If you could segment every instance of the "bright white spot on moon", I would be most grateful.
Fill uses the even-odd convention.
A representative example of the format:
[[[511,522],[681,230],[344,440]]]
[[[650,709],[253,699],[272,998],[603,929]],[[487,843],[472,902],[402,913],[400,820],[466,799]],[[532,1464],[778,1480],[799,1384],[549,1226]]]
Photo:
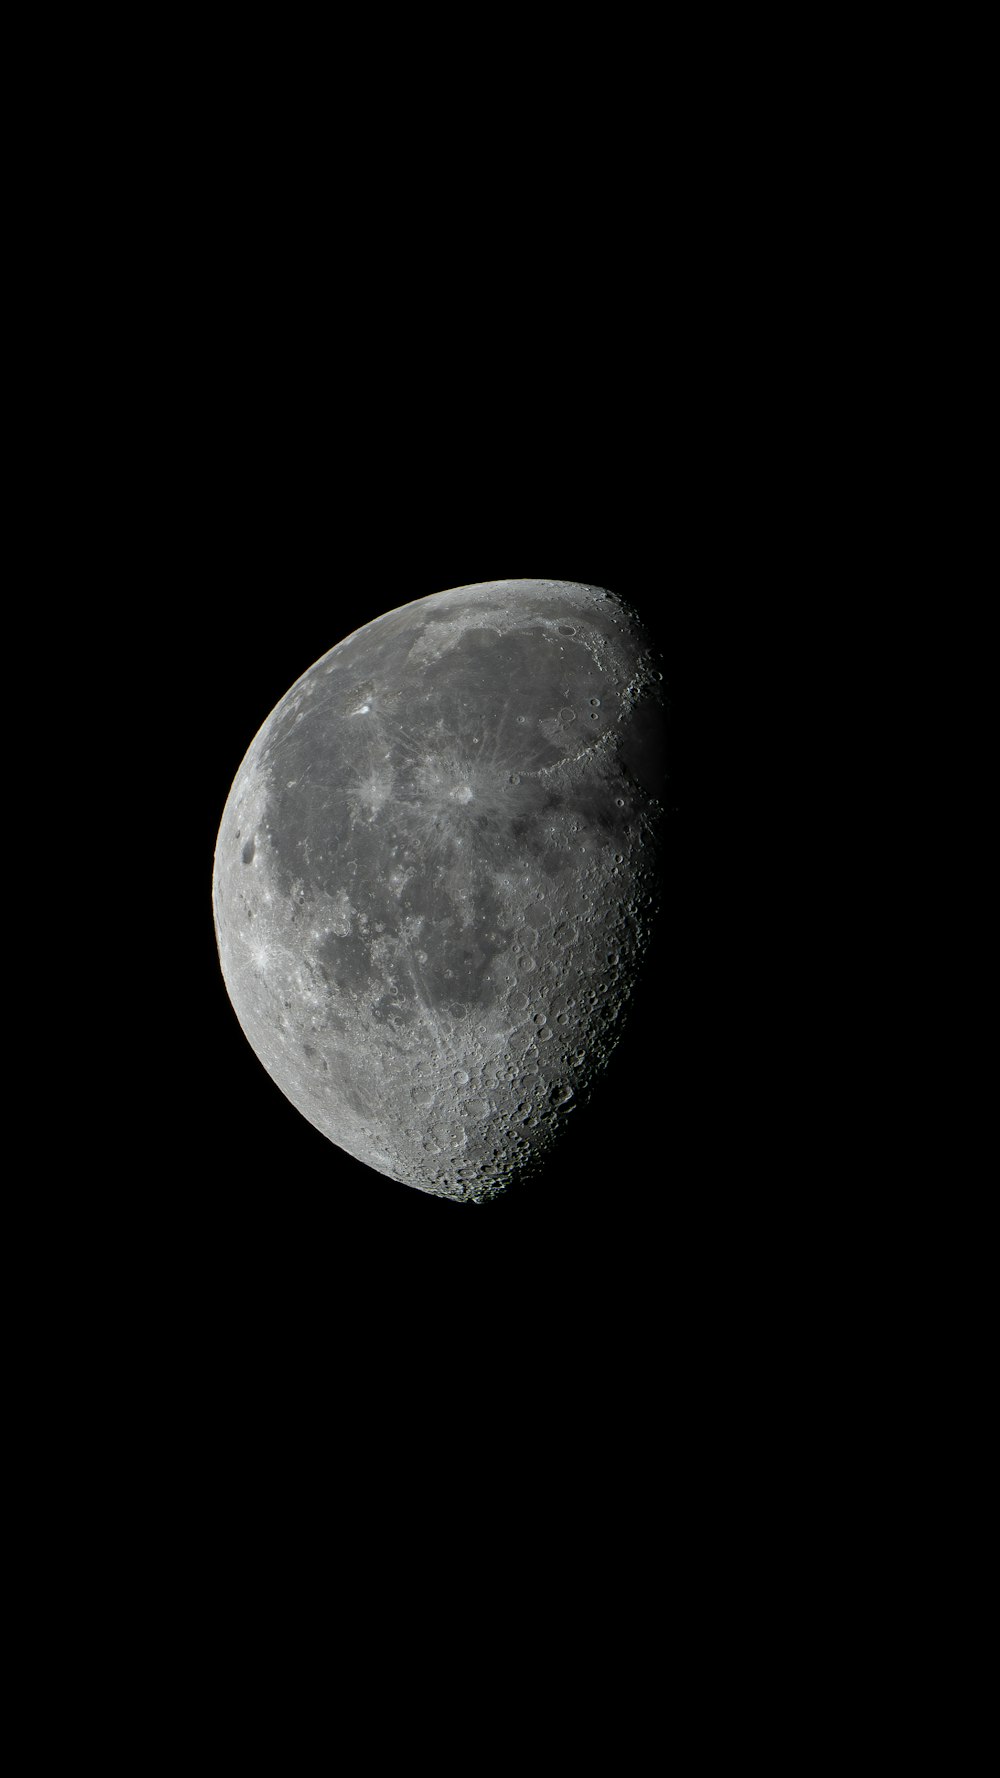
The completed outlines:
[[[354,710],[349,714],[365,714],[370,712],[371,706],[366,703]]]
[[[453,789],[450,794],[452,799],[460,803],[467,803],[473,799],[473,790],[467,785],[462,785]]]

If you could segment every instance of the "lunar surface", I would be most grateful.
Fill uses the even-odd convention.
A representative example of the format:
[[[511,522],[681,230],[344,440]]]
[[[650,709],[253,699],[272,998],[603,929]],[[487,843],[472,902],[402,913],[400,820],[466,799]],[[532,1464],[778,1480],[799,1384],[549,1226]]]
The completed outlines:
[[[400,606],[348,636],[301,675],[261,727],[240,766],[222,816],[214,861],[214,916],[223,977],[242,1029],[265,1069],[300,1113],[334,1143],[379,1173],[439,1197],[480,1203],[541,1167],[570,1117],[581,1115],[622,1027],[656,909],[662,746],[662,668],[635,612],[604,589],[560,581],[508,580],[456,588]]]

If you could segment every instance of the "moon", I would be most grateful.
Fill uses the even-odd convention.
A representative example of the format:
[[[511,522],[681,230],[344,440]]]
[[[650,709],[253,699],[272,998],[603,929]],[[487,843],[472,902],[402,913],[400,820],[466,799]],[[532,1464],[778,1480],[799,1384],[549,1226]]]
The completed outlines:
[[[570,1117],[582,1116],[620,1033],[656,916],[663,761],[662,666],[637,613],[606,589],[564,581],[506,580],[459,587],[401,605],[348,636],[304,672],[265,720],[239,767],[221,818],[212,873],[215,928],[223,980],[243,1031],[261,1063],[294,1107],[331,1141],[378,1173],[438,1197],[480,1204],[543,1168]]]

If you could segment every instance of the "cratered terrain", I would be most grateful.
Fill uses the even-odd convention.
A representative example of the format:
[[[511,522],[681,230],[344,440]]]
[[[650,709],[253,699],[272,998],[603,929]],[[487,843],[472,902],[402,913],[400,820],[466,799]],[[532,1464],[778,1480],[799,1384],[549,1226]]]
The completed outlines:
[[[377,1172],[436,1196],[479,1203],[537,1169],[590,1094],[617,1040],[648,942],[657,899],[664,703],[661,664],[635,611],[604,589],[556,580],[506,580],[456,588],[395,608],[350,635],[304,672],[265,721],[241,763],[223,812],[214,862],[214,915],[223,977],[241,1026],[260,1061],[289,1100],[323,1135]]]

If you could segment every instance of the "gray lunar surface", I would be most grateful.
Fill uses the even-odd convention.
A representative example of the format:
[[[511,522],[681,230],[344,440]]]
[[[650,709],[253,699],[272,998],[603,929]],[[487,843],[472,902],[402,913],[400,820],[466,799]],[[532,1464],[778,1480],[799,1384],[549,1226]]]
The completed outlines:
[[[635,612],[604,589],[559,581],[507,580],[456,588],[400,606],[348,636],[301,675],[263,724],[242,761],[225,806],[215,852],[213,890],[216,933],[224,981],[244,1033],[264,1067],[294,1106],[325,1136],[376,1171],[438,1197],[481,1202],[537,1168],[594,1086],[619,1032],[655,915],[662,742],[662,666]]]

